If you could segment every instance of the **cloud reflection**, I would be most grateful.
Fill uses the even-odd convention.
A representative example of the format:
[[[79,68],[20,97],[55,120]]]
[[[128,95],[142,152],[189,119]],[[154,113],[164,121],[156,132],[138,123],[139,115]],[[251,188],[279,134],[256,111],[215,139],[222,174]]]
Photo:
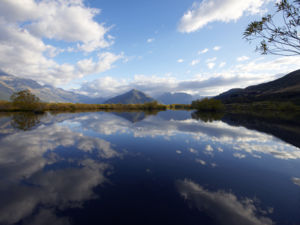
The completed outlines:
[[[24,132],[20,132],[5,136],[0,141],[0,174],[4,175],[0,181],[0,193],[1,197],[0,208],[0,224],[12,224],[24,219],[24,223],[35,224],[67,224],[67,218],[56,218],[55,211],[75,207],[81,207],[83,202],[97,197],[92,189],[108,181],[104,174],[112,168],[107,160],[121,155],[117,151],[113,149],[110,143],[102,139],[85,136],[81,133],[73,132],[70,128],[56,124],[47,126],[42,125],[35,129]],[[39,206],[46,206],[48,210],[40,211],[33,217],[29,217]],[[60,154],[60,147],[66,148],[70,148],[67,155]],[[71,153],[78,151],[84,156],[79,158]],[[66,166],[57,166],[62,164]]]
[[[120,133],[125,133],[132,134],[135,138],[156,137],[161,136],[170,140],[171,137],[174,137],[179,134],[188,134],[196,140],[200,140],[209,144],[208,151],[215,149],[219,152],[225,151],[222,146],[227,145],[232,149],[238,151],[238,153],[246,156],[246,153],[256,158],[261,158],[261,154],[268,154],[279,159],[300,159],[300,149],[284,142],[270,135],[259,132],[254,130],[250,130],[243,127],[239,127],[231,126],[221,121],[216,121],[208,123],[187,118],[177,118],[175,117],[169,118],[165,115],[169,112],[160,112],[156,117],[150,116],[139,122],[133,123],[116,115],[106,113],[104,114],[94,114],[89,118],[82,119],[78,118],[74,119],[81,122],[83,127],[93,130],[98,133],[109,135]]]
[[[215,192],[207,190],[198,184],[186,179],[184,180],[178,180],[176,183],[177,188],[181,196],[193,206],[209,215],[209,216],[219,224],[241,225],[270,225],[274,224],[272,220],[266,216],[258,215],[263,213],[255,206],[255,202],[251,199],[247,198],[243,199],[238,199],[238,197],[232,193],[223,191],[217,191]]]

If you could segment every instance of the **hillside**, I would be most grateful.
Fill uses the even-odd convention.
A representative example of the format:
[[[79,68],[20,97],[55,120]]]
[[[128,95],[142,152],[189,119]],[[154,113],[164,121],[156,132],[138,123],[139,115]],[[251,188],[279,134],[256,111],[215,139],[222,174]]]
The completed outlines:
[[[297,104],[300,104],[300,69],[290,73],[280,78],[273,81],[257,85],[250,86],[244,89],[232,89],[217,96],[215,98],[220,100],[225,103],[242,103],[260,101],[291,101]]]
[[[30,79],[21,78],[1,72],[0,75],[0,100],[9,100],[10,97],[14,92],[23,90],[28,89],[34,94],[39,97],[42,101],[49,102],[70,102],[77,103],[75,102],[84,103],[103,103],[106,99],[98,98],[91,98],[87,96],[78,94],[73,92],[64,90],[60,88],[56,88],[50,85],[41,85],[35,81]]]
[[[148,96],[144,93],[140,91],[133,89],[132,90],[121,95],[119,95],[110,99],[105,102],[107,104],[119,104],[117,103],[124,104],[136,104],[150,102],[154,101],[156,100],[149,96]]]

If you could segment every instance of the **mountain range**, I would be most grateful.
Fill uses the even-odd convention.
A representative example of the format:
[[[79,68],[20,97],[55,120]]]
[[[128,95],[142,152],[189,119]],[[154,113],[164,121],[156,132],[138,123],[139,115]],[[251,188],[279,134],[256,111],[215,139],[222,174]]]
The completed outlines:
[[[175,93],[171,93],[167,92],[157,97],[156,99],[160,102],[164,104],[191,104],[191,102],[197,99],[200,99],[201,97],[196,95],[192,95],[185,93],[179,93],[181,92]]]
[[[20,91],[25,89],[29,89],[32,93],[39,97],[42,101],[49,102],[68,102],[77,103],[75,102],[82,103],[98,103],[98,104],[102,103],[106,100],[102,98],[93,98],[73,92],[64,90],[60,88],[56,88],[50,85],[41,85],[34,80],[30,79],[21,78],[1,72],[0,75],[0,100],[9,100],[10,96],[15,92]]]
[[[0,71],[0,100],[9,100],[10,97],[14,92],[28,89],[43,101],[48,102],[61,102],[84,103],[96,104],[107,103],[112,103],[133,104],[157,101],[164,104],[190,104],[193,100],[202,98],[200,96],[196,96],[185,93],[165,93],[159,96],[155,99],[138,90],[133,89],[130,91],[109,99],[105,98],[95,98],[51,86],[52,85],[41,85],[35,81],[30,79],[20,78]],[[213,98],[221,100],[224,103],[243,103],[259,101],[291,101],[300,105],[300,70],[297,70],[273,81],[257,85],[250,86],[246,88],[236,88],[225,92]]]
[[[156,100],[142,92],[135,89],[130,90],[130,91],[112,98],[106,101],[105,100],[105,104],[119,104],[117,103],[124,104],[136,104],[150,102],[156,101]]]
[[[232,89],[217,96],[214,98],[220,100],[224,103],[242,103],[260,101],[290,101],[300,105],[300,70],[296,70],[280,78],[270,82],[264,83],[257,85],[250,86],[246,88],[242,89],[240,88]]]

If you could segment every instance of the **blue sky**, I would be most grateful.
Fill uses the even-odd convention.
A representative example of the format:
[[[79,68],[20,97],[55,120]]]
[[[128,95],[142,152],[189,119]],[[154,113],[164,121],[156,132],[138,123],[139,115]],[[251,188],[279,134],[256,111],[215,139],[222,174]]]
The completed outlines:
[[[235,87],[243,87],[271,80],[299,68],[300,64],[299,57],[288,57],[262,56],[255,52],[255,43],[250,44],[241,37],[248,23],[273,10],[274,0],[198,0],[163,0],[140,1],[104,0],[97,1],[91,0],[18,0],[14,1],[0,0],[0,69],[20,77],[30,78],[42,83],[73,90],[87,95],[108,97],[136,88],[154,96],[166,92],[183,92],[202,95],[214,95]]]

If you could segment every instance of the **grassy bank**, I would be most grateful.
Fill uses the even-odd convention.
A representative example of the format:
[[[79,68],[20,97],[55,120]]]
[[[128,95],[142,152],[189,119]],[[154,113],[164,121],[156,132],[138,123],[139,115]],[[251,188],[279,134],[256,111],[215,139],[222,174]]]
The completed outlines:
[[[187,104],[178,104],[166,105],[160,104],[156,102],[152,102],[141,104],[92,104],[70,103],[45,103],[41,102],[28,105],[16,105],[11,102],[7,101],[0,101],[0,112],[16,112],[21,111],[34,112],[57,111],[67,112],[84,111],[95,111],[99,110],[104,111],[108,110],[125,111],[132,111],[136,110],[151,111],[174,110],[196,110],[200,112],[207,112],[238,113],[253,113],[257,114],[272,113],[272,114],[277,112],[283,113],[300,112],[300,106],[294,104],[290,102],[274,102],[266,101],[262,102],[246,103],[222,104],[220,101],[212,99],[205,99],[194,101],[191,105]]]
[[[137,110],[154,111],[158,111],[171,109],[174,110],[187,109],[191,109],[191,105],[178,104],[166,105],[160,104],[156,102],[152,102],[141,104],[92,104],[70,103],[37,103],[28,107],[19,106],[7,101],[0,101],[0,111],[4,112],[8,112],[29,111],[34,112],[57,111],[71,111],[69,112],[78,111],[95,111],[99,110],[103,111],[108,110],[114,110],[118,111],[123,110],[128,110],[132,111]]]

